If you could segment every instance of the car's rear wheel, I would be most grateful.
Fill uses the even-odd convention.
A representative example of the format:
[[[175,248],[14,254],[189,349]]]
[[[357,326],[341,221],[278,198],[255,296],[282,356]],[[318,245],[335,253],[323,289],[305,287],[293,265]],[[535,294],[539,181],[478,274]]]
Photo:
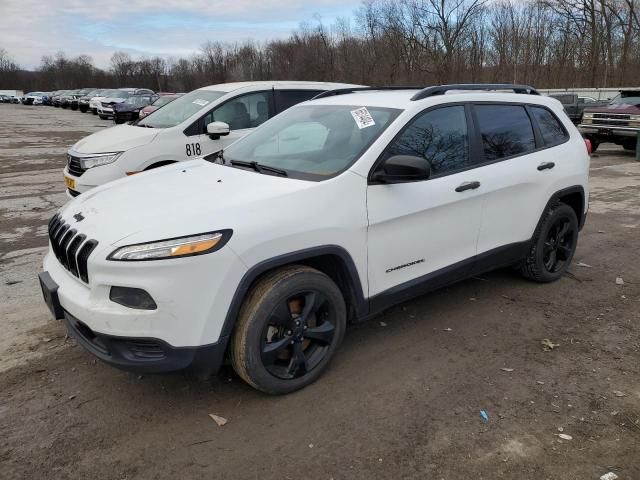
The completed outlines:
[[[346,326],[346,309],[343,297],[338,287],[328,276],[317,270],[304,266],[290,266],[269,274],[258,282],[248,295],[241,309],[231,345],[231,358],[234,369],[247,383],[264,392],[272,394],[285,394],[302,388],[315,381],[323,372],[333,357],[343,337]]]
[[[566,272],[573,258],[577,244],[579,226],[575,211],[569,205],[558,203],[546,211],[535,233],[529,255],[520,267],[520,271],[526,278],[542,283],[556,281]]]

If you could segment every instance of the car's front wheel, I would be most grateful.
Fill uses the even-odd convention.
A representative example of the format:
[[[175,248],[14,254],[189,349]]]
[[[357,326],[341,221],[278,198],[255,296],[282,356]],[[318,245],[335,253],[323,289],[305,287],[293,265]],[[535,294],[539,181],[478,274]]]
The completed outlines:
[[[525,277],[538,282],[551,282],[560,278],[567,270],[573,258],[577,245],[579,227],[576,213],[568,204],[558,203],[546,211],[534,235],[530,251],[528,256],[520,267],[520,271]]]
[[[343,337],[346,326],[346,309],[344,299],[339,288],[327,275],[309,267],[296,265],[284,268],[268,274],[253,287],[242,306],[231,345],[231,358],[234,369],[247,383],[264,392],[271,394],[285,394],[302,388],[315,381],[323,372],[333,357]]]

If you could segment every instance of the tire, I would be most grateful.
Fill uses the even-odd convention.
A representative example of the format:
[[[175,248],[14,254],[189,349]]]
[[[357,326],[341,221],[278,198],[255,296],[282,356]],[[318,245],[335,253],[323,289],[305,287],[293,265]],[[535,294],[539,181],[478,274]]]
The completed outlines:
[[[595,153],[598,148],[600,144],[600,142],[593,140],[591,142],[592,149],[592,153]]]
[[[325,274],[310,267],[295,265],[280,269],[268,274],[253,287],[245,299],[240,311],[235,331],[231,340],[230,352],[233,368],[242,379],[255,388],[269,394],[286,394],[303,388],[319,378],[330,362],[343,338],[346,326],[346,308],[343,296],[335,283]]]
[[[91,113],[94,115],[97,115],[97,110],[95,109],[91,109]]]
[[[625,150],[635,152],[636,148],[636,142],[635,140],[632,142],[626,142],[622,144],[622,145]]]
[[[103,115],[99,115],[99,118],[103,120],[107,120],[108,118],[107,116]]]
[[[85,113],[88,111],[87,107],[79,107],[80,112]]]
[[[577,244],[579,226],[575,211],[568,205],[559,202],[549,208],[545,212],[535,232],[529,254],[519,268],[520,273],[526,278],[541,283],[554,282],[564,275],[573,258]]]

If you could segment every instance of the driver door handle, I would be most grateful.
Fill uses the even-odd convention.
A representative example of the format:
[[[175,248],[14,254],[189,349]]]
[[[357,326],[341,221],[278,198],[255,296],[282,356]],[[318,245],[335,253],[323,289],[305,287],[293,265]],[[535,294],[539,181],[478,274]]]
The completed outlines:
[[[457,192],[462,192],[468,190],[476,189],[480,187],[480,182],[476,181],[472,181],[470,182],[465,182],[458,186],[455,190]]]
[[[537,168],[538,171],[542,171],[547,169],[551,169],[555,167],[555,163],[553,162],[543,162],[545,163],[541,163]]]

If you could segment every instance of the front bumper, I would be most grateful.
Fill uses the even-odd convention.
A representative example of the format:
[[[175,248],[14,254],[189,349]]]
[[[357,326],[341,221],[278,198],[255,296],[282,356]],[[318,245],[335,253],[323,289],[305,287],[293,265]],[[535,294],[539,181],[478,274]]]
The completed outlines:
[[[94,332],[84,323],[65,311],[63,320],[68,332],[82,347],[101,360],[119,369],[141,373],[163,373],[188,369],[217,372],[223,363],[227,341],[226,337],[222,338],[216,343],[209,345],[197,347],[174,347],[159,339],[151,338],[118,337]]]
[[[119,369],[141,373],[163,373],[188,369],[197,370],[205,370],[214,374],[223,363],[228,337],[223,337],[213,344],[195,347],[175,347],[160,339],[145,337],[129,337],[108,335],[93,331],[88,325],[77,318],[63,308],[58,297],[58,286],[48,272],[41,272],[39,276],[44,298],[52,313],[55,318],[63,321],[70,336],[74,338],[82,347],[101,360]]]
[[[99,115],[108,116],[113,116],[114,113],[113,108],[107,107],[101,105],[97,107],[97,112]]]
[[[620,136],[629,137],[636,137],[640,132],[639,128],[608,125],[578,124],[579,131],[583,134],[587,134],[596,135],[604,137]]]
[[[110,164],[85,170],[81,176],[76,176],[70,173],[68,164],[63,171],[63,176],[73,180],[73,187],[67,183],[68,190],[72,190],[68,194],[73,197],[90,190],[98,186],[128,176],[115,164]]]
[[[192,349],[224,342],[223,325],[236,288],[247,269],[230,248],[223,248],[209,255],[179,259],[143,262],[119,262],[107,260],[107,255],[117,247],[108,239],[98,238],[107,233],[88,216],[81,224],[73,218],[63,220],[65,224],[72,225],[74,230],[92,240],[97,238],[98,246],[82,261],[83,248],[74,250],[77,268],[89,280],[82,280],[68,265],[63,265],[50,248],[44,259],[43,270],[48,273],[55,288],[55,295],[62,310],[87,326],[94,334],[110,337],[159,340],[162,348]],[[125,306],[110,299],[110,291],[113,286],[144,289],[158,305],[154,310],[142,310]],[[58,256],[70,258],[71,244],[58,241]],[[101,231],[99,236],[91,232]],[[54,317],[63,317],[54,312]]]

